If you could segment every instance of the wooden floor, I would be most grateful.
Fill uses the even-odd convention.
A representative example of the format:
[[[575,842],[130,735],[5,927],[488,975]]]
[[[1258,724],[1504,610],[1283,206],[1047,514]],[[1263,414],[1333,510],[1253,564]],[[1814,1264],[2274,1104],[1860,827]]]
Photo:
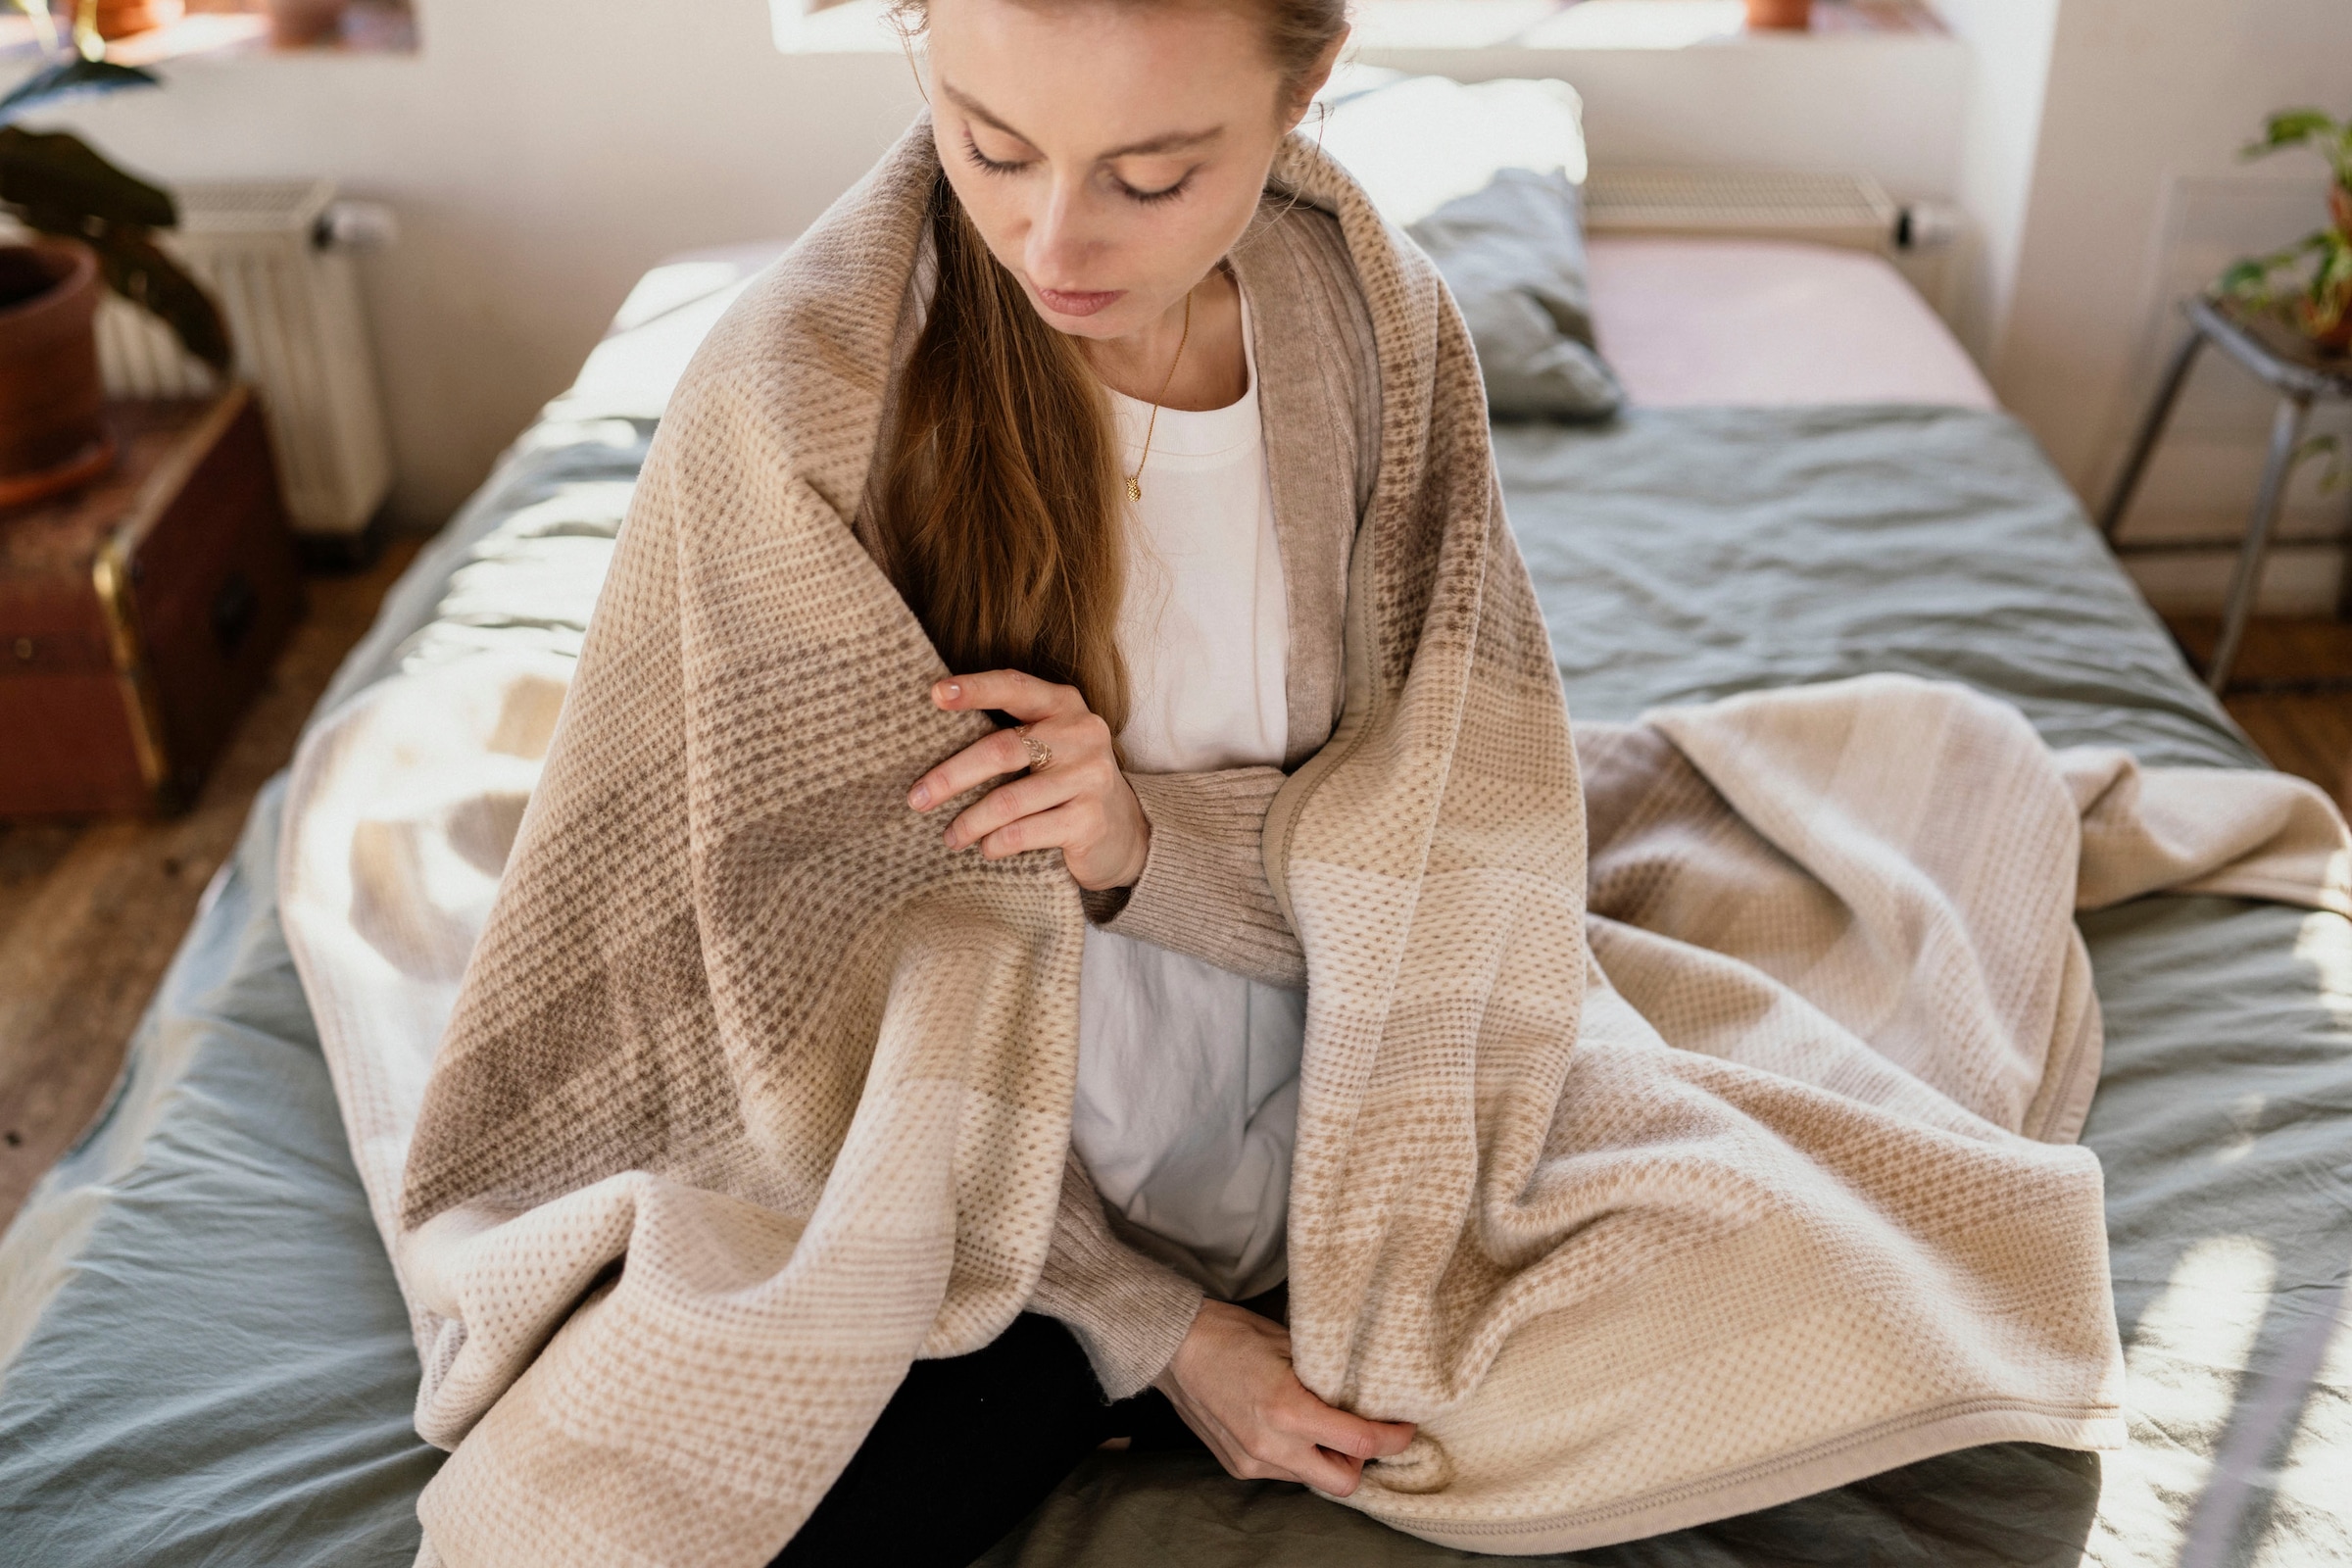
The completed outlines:
[[[2325,619],[2253,621],[2231,678],[2231,692],[2225,702],[2231,715],[2277,767],[2317,782],[2352,812],[2352,623]],[[2171,622],[2176,637],[2200,665],[2217,638],[2218,618],[2180,616]],[[2291,683],[2320,684],[2326,689],[2297,691],[2272,689]]]
[[[289,760],[300,725],[345,653],[364,632],[383,593],[417,548],[413,541],[394,548],[365,575],[312,580],[308,618],[191,812],[163,822],[0,823],[0,1225],[13,1216],[26,1192],[99,1109],[120,1068],[129,1035],[194,913],[203,887],[228,854],[258,788]],[[2315,780],[2352,807],[2352,625],[2324,621],[2256,622],[2241,660],[2240,673],[2253,689],[2229,700],[2231,713],[2278,766]],[[2263,691],[2265,683],[2316,676],[2340,681],[2340,689],[2314,694]],[[2182,618],[2174,631],[2200,658],[2214,638],[2214,623]]]
[[[309,612],[191,810],[164,821],[0,822],[0,1225],[13,1216],[28,1190],[100,1109],[122,1064],[128,1038],[189,923],[205,885],[232,850],[254,795],[289,760],[299,728],[345,654],[363,636],[385,591],[419,547],[414,539],[395,543],[367,573],[309,580]]]

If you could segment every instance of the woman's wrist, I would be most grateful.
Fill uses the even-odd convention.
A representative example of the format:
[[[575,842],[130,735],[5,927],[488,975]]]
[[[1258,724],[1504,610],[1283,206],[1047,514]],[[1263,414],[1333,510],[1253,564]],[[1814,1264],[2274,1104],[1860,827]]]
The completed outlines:
[[[1205,1298],[1187,1336],[1155,1385],[1232,1476],[1301,1482],[1338,1496],[1349,1495],[1358,1486],[1364,1461],[1400,1453],[1416,1433],[1410,1423],[1373,1422],[1330,1406],[1302,1386],[1292,1367],[1290,1335],[1284,1326],[1229,1303]]]
[[[934,684],[931,701],[945,710],[1003,710],[1021,722],[980,738],[913,782],[906,804],[922,813],[992,780],[998,780],[949,824],[942,837],[949,851],[975,849],[992,860],[1040,850],[1059,850],[1069,874],[1082,890],[1097,893],[1124,889],[1142,878],[1149,858],[1152,826],[1118,761],[1115,736],[1077,689],[1007,669],[956,675]]]
[[[1135,801],[1136,819],[1139,825],[1138,846],[1131,868],[1123,879],[1113,885],[1116,890],[1131,889],[1140,883],[1149,868],[1152,830],[1149,816],[1145,814],[1131,788],[1128,793],[1131,801]]]

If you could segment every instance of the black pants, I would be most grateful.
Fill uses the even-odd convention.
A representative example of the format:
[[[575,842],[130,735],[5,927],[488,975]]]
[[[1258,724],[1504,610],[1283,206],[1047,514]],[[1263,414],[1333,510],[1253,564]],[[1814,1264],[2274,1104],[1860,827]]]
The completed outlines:
[[[1091,1452],[1108,1439],[1128,1437],[1138,1448],[1199,1446],[1199,1441],[1156,1390],[1108,1405],[1082,1349],[1066,1328],[1053,1318],[1024,1312],[988,1348],[961,1357],[916,1361],[840,1478],[769,1568],[841,1568],[868,1564],[905,1568],[966,1568],[1021,1521]]]

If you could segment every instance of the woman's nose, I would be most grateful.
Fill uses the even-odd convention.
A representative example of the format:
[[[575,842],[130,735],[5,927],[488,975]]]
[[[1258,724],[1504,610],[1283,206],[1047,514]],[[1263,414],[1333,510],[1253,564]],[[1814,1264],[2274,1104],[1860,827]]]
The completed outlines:
[[[1087,274],[1087,265],[1095,246],[1088,231],[1083,193],[1057,180],[1050,187],[1041,210],[1035,215],[1026,241],[1024,263],[1032,282],[1045,287],[1082,289],[1094,284]]]

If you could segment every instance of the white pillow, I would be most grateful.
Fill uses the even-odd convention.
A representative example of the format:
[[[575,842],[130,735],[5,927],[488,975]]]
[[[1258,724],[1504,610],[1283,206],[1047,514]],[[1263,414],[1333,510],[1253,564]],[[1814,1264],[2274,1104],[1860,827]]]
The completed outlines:
[[[1400,227],[1414,223],[1453,199],[1477,193],[1503,168],[1557,172],[1580,186],[1588,172],[1579,95],[1566,82],[1554,79],[1504,79],[1466,85],[1442,76],[1415,76],[1359,66],[1342,67],[1319,99],[1325,111],[1319,128],[1313,116],[1304,128],[1362,184],[1384,217]]]

